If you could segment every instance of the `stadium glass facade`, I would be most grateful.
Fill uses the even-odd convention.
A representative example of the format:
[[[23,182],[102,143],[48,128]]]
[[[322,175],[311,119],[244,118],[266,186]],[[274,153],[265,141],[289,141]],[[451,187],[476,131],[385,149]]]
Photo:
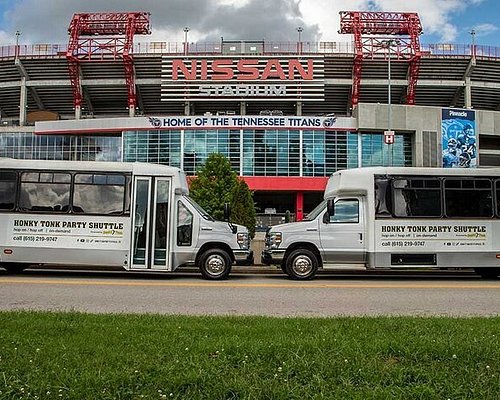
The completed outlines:
[[[390,165],[399,166],[408,166],[412,164],[411,139],[410,135],[400,135],[393,146],[384,145],[382,135],[365,133],[361,134],[345,131],[299,130],[205,130],[159,131],[124,131],[123,136],[123,161],[139,161],[166,164],[181,167],[189,175],[195,175],[198,168],[202,166],[210,153],[222,153],[228,158],[234,170],[241,176],[278,176],[327,177],[337,170],[362,166]]]
[[[385,145],[381,134],[371,133],[358,133],[353,131],[272,129],[268,130],[254,129],[203,129],[198,130],[128,130],[119,135],[110,136],[96,135],[36,135],[29,133],[0,133],[0,156],[21,159],[52,159],[94,161],[117,161],[158,163],[182,168],[189,175],[195,175],[211,153],[221,153],[228,158],[233,169],[242,177],[283,178],[304,177],[325,178],[340,169],[382,165],[412,166],[412,139],[410,134],[398,134],[394,145]],[[297,189],[290,186],[290,190],[268,191],[256,190],[254,196],[259,212],[272,208],[278,217],[287,211],[291,211],[294,218],[297,206]],[[306,214],[321,200],[321,191],[305,191],[300,193],[300,206]],[[265,226],[267,221],[261,222]]]
[[[396,135],[400,139],[392,146],[384,145],[382,135],[366,133],[361,134],[343,131],[273,130],[198,130],[152,130],[150,131],[124,131],[122,136],[54,136],[34,135],[30,132],[22,133],[0,133],[0,156],[21,159],[44,159],[59,160],[148,162],[175,166],[184,169],[188,175],[195,175],[211,153],[221,153],[228,158],[234,170],[241,176],[279,176],[326,177],[340,169],[382,165],[407,166],[412,165],[411,139],[410,135]]]

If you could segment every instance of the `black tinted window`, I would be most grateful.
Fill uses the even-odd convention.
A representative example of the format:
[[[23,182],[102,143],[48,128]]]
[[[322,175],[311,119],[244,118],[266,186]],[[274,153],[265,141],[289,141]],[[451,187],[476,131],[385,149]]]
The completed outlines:
[[[446,215],[449,217],[493,217],[493,197],[492,182],[487,179],[463,179],[447,179],[444,181],[445,193],[445,199]]]
[[[13,210],[15,206],[16,194],[17,178],[17,174],[12,171],[0,171],[0,210]]]
[[[436,179],[428,179],[412,178],[410,179],[395,179],[392,181],[393,191],[393,214],[397,217],[437,217],[442,214],[440,181]]]

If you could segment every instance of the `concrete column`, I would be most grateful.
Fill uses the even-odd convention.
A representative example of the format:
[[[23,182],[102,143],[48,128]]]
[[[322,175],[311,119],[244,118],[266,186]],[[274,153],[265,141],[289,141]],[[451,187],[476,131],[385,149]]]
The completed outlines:
[[[303,220],[304,215],[303,214],[304,194],[304,193],[300,191],[296,193],[296,220],[299,221]]]
[[[296,104],[296,115],[298,116],[302,116],[302,101],[297,101]]]
[[[21,78],[20,93],[19,114],[19,122],[20,126],[24,126],[26,125],[27,115],[27,92],[26,79],[27,78],[23,77]]]
[[[240,115],[246,115],[246,102],[242,101],[241,103],[240,101]]]
[[[189,116],[190,114],[190,102],[188,101],[185,102],[184,111],[184,115]]]
[[[471,78],[469,77],[465,77],[465,90],[464,94],[465,108],[469,108],[468,109],[472,108],[472,91]]]
[[[417,130],[416,132],[415,130],[415,135],[414,140],[412,146],[413,146],[412,150],[413,154],[413,166],[416,167],[420,167],[424,166],[423,163],[424,158],[423,151],[423,135],[421,130]]]
[[[82,114],[81,111],[81,105],[77,105],[79,106],[75,106],[75,119],[77,120],[81,119]]]
[[[129,105],[129,117],[135,117],[135,105]]]

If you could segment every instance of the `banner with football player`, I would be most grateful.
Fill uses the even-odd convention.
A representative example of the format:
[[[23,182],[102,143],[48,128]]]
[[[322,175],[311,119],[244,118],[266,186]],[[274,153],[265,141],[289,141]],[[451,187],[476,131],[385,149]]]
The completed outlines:
[[[466,109],[451,109],[447,108],[442,110],[442,122],[441,126],[442,132],[442,165],[446,168],[473,168],[477,167],[477,143],[475,119],[475,111]]]

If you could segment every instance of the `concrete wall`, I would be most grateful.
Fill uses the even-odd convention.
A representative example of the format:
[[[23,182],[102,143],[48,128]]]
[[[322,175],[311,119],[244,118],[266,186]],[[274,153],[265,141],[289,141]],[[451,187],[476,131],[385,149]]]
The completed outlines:
[[[256,232],[254,237],[251,243],[251,248],[254,252],[254,264],[258,265],[262,264],[261,259],[261,253],[264,248],[265,232]]]
[[[486,111],[476,111],[476,118],[477,130],[480,134],[495,135],[500,137],[500,112]]]
[[[414,133],[413,146],[413,166],[439,166],[441,154],[441,120],[442,108],[438,107],[409,106],[404,105],[391,105],[391,128],[396,131]],[[383,131],[388,129],[388,104],[378,104],[360,103],[352,115],[357,119],[357,126],[360,131]],[[476,115],[476,131],[478,135],[494,135],[500,137],[500,112],[477,110]]]

